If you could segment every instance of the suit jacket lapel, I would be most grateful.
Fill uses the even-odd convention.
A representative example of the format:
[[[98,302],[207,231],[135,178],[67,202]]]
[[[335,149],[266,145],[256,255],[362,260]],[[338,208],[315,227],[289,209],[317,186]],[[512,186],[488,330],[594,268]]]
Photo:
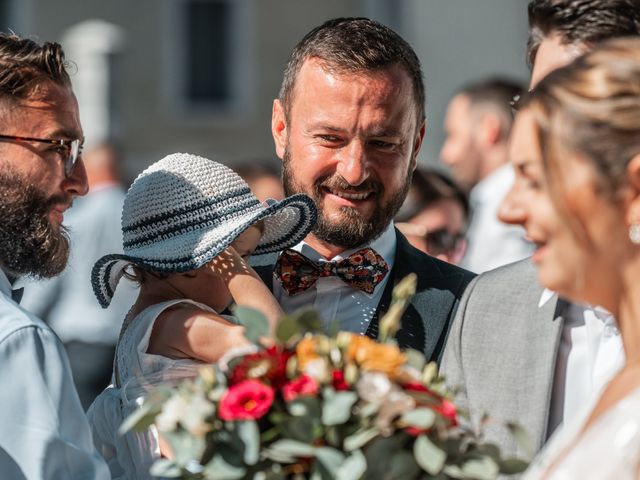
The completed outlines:
[[[396,336],[399,346],[403,348],[410,348],[423,352],[428,360],[437,360],[441,352],[447,334],[449,321],[457,304],[456,299],[464,278],[462,271],[445,274],[434,259],[412,247],[403,235],[396,230],[397,244],[395,263],[381,300],[367,331],[367,335],[377,339],[378,332],[379,316],[388,310],[394,286],[411,272],[416,273],[418,277],[417,289],[402,319],[402,327]]]

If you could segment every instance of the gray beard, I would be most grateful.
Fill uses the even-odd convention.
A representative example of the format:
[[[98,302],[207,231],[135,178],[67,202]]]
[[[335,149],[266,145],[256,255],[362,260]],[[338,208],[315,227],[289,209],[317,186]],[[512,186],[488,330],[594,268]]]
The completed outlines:
[[[69,239],[67,231],[62,227],[58,230],[52,225],[48,217],[51,206],[59,202],[59,198],[46,199],[45,195],[23,177],[1,173],[0,178],[0,262],[4,270],[11,274],[19,276],[25,275],[37,278],[48,278],[59,274],[66,266],[69,253]]]

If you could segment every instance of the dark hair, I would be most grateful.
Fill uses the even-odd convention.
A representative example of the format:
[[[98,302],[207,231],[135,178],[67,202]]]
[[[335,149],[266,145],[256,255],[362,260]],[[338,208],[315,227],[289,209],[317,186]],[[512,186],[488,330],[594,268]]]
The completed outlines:
[[[529,28],[529,35],[527,49],[527,61],[531,67],[534,62],[539,46],[544,39],[551,34],[556,33],[560,36],[562,43],[568,45],[575,44],[591,46],[613,37],[636,35],[640,34],[640,1],[636,0],[531,0],[528,6]]]
[[[466,193],[456,182],[447,175],[434,169],[426,168],[417,168],[413,173],[411,185],[411,192],[402,208],[394,219],[399,222],[405,222],[410,220],[422,210],[440,201],[447,200],[451,200],[457,203],[462,207],[465,219],[468,219],[470,212],[470,207],[468,198]]]
[[[279,96],[287,117],[289,116],[296,78],[304,62],[310,58],[318,58],[329,71],[356,73],[380,70],[398,65],[405,69],[412,80],[414,96],[419,124],[424,120],[425,92],[420,62],[412,47],[393,30],[373,20],[365,18],[337,18],[328,21],[309,32],[294,48],[285,69]]]
[[[41,45],[29,39],[22,38],[14,34],[0,33],[0,98],[23,99],[30,95],[35,87],[45,81],[50,81],[63,87],[71,88],[71,82],[66,69],[67,66],[62,48],[58,43],[46,42]]]
[[[501,135],[503,139],[507,139],[509,135],[513,121],[513,116],[511,103],[514,98],[519,98],[525,91],[523,86],[520,82],[506,78],[495,77],[468,84],[458,91],[457,95],[463,95],[469,99],[471,113],[486,108],[491,109],[499,117],[501,125]]]

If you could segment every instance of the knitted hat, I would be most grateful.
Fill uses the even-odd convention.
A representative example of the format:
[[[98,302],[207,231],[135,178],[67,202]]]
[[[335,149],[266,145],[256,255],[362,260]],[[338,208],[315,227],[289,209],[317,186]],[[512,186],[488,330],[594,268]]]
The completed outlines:
[[[99,302],[104,309],[108,306],[125,268],[130,262],[157,272],[174,273],[195,270],[206,264],[225,249],[248,227],[262,219],[264,226],[263,233],[254,253],[258,255],[279,251],[300,242],[314,226],[316,219],[316,209],[312,200],[304,194],[295,195],[265,207],[260,203],[242,178],[228,167],[214,161],[191,154],[177,153],[163,158],[146,169],[135,180],[127,193],[122,212],[123,254],[109,254],[98,260],[92,269],[92,285]]]

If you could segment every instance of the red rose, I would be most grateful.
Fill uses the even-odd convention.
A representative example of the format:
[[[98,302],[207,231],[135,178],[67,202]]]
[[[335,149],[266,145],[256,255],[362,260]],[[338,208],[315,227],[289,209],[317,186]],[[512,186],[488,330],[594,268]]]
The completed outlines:
[[[337,391],[343,391],[351,389],[349,385],[345,380],[344,373],[342,370],[333,370],[332,375],[332,384],[333,388]]]
[[[455,405],[451,402],[449,400],[443,399],[440,405],[435,406],[433,409],[450,422],[450,426],[455,426],[458,424],[457,419],[457,409]]]
[[[273,402],[274,397],[274,393],[272,389],[266,385],[256,380],[246,380],[230,387],[225,392],[220,400],[219,409],[219,416],[224,420],[230,421],[237,420],[250,420],[260,418],[267,413]]]
[[[229,382],[232,385],[249,379],[258,378],[267,379],[273,388],[278,389],[287,381],[286,374],[286,365],[293,352],[285,351],[273,346],[254,354],[250,354],[243,357],[239,363],[234,367],[230,375]]]
[[[289,402],[301,395],[311,396],[316,395],[319,389],[319,386],[316,380],[307,375],[303,375],[284,385],[282,389],[282,394],[285,401]]]

